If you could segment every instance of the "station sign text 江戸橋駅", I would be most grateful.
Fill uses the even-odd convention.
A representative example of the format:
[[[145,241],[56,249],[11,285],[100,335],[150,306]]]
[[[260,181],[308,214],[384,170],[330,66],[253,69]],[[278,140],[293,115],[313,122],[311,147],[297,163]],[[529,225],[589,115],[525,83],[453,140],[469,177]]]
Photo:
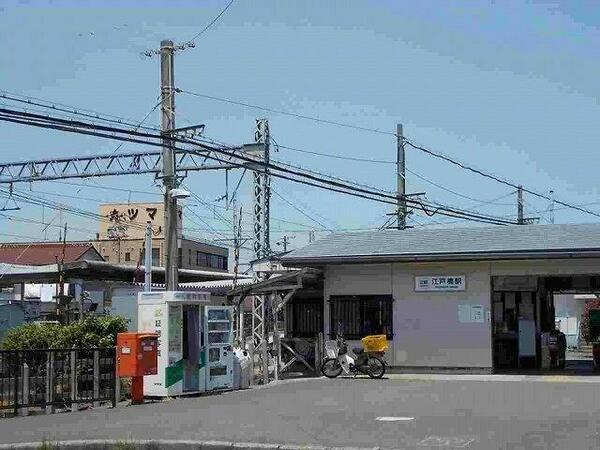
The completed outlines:
[[[437,275],[433,276],[415,276],[415,291],[465,291],[465,275]]]

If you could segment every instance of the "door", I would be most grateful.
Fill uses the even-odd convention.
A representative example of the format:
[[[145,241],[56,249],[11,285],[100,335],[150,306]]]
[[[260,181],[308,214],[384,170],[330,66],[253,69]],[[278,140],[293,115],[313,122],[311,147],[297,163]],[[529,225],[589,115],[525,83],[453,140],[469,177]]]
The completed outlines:
[[[205,306],[205,339],[204,341],[206,349],[206,386],[207,390],[222,388],[229,388],[233,387],[233,349],[232,345],[233,307],[229,306]]]
[[[199,391],[199,374],[200,352],[200,340],[199,336],[200,330],[200,317],[198,305],[184,305],[183,310],[183,392]]]

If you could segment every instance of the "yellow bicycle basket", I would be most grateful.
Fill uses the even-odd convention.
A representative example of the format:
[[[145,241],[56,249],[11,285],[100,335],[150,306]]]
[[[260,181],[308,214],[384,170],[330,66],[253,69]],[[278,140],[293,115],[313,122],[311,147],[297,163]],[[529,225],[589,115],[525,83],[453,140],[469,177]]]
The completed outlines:
[[[371,335],[364,337],[361,341],[364,351],[369,352],[384,352],[388,349],[388,345],[386,335]]]

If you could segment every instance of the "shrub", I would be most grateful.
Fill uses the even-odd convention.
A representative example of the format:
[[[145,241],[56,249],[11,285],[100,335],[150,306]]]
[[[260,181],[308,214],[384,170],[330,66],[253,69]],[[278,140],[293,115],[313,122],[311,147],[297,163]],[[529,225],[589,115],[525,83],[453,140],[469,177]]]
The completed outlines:
[[[584,311],[581,317],[580,326],[580,341],[588,343],[590,340],[590,328],[589,330],[590,312],[591,310],[600,309],[600,299],[594,299],[592,300],[587,300],[585,303]]]
[[[87,317],[83,321],[67,325],[39,324],[25,324],[8,331],[0,344],[0,348],[8,350],[25,349],[70,348],[113,347],[116,343],[116,334],[127,331],[126,319],[120,316],[103,316],[101,317]]]

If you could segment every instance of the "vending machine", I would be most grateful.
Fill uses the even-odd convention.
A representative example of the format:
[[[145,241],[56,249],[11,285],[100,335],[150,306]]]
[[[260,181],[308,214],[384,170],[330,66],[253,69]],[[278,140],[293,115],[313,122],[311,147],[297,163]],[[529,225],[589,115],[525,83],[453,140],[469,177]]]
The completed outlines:
[[[144,376],[144,395],[152,397],[163,397],[204,392],[208,390],[233,387],[232,311],[232,307],[222,306],[210,306],[210,293],[202,292],[162,291],[164,292],[139,292],[138,297],[138,309],[137,320],[139,332],[149,332],[158,334],[158,367],[157,374]]]
[[[205,339],[207,355],[206,386],[206,390],[223,389],[229,389],[233,387],[233,358],[234,356],[232,343],[233,307],[223,306],[207,306],[204,308],[205,314]]]

